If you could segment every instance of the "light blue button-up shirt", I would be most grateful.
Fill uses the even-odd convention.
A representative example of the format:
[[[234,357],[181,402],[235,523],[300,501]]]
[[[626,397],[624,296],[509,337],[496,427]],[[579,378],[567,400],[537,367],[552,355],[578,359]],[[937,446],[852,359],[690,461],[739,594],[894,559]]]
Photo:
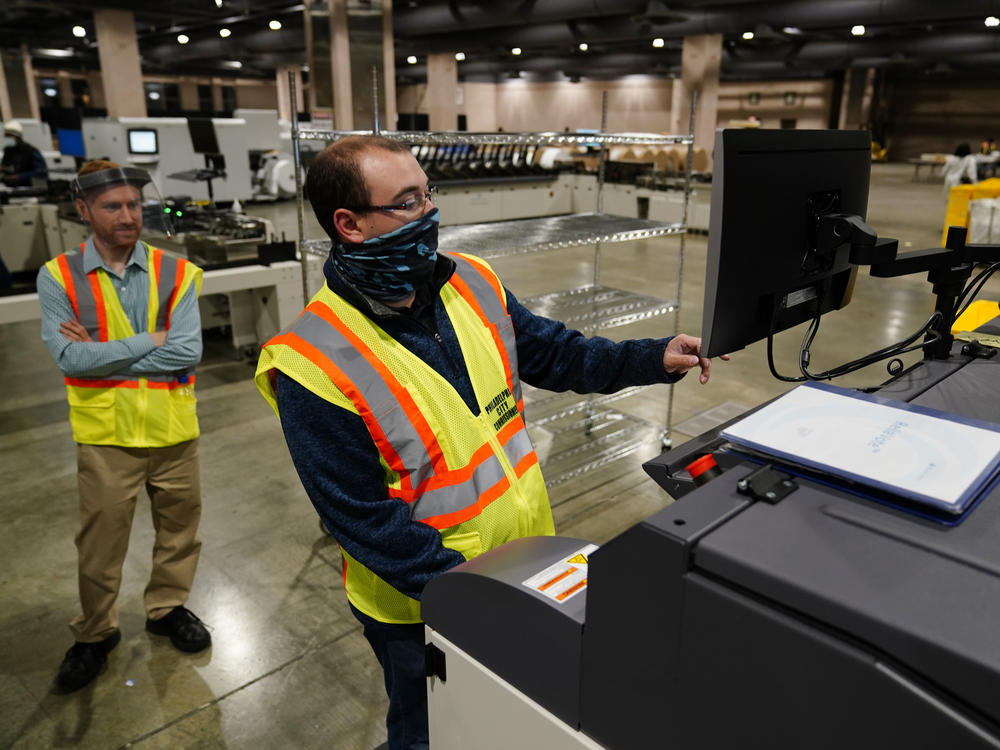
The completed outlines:
[[[196,291],[192,284],[171,313],[169,334],[164,345],[157,348],[147,330],[149,289],[148,250],[142,241],[136,244],[122,274],[115,273],[101,258],[90,237],[83,246],[83,269],[88,273],[97,268],[104,268],[111,278],[122,307],[137,334],[121,339],[105,342],[74,342],[60,334],[59,327],[64,321],[77,319],[65,290],[44,265],[37,275],[37,287],[42,316],[41,337],[63,374],[72,377],[100,377],[123,369],[136,374],[165,373],[191,369],[200,361],[202,353],[201,326]]]

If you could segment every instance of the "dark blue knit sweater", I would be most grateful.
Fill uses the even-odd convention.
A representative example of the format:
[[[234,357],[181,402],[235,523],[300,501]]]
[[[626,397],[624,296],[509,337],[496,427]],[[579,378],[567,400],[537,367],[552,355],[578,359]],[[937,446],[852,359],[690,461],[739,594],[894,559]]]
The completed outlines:
[[[326,527],[351,556],[408,596],[418,599],[425,584],[433,577],[464,561],[461,554],[442,546],[439,531],[423,523],[411,521],[407,503],[387,496],[378,451],[360,415],[327,402],[279,371],[277,379],[277,394],[282,427],[293,462],[307,493]],[[667,339],[645,339],[616,343],[600,337],[588,338],[558,322],[532,314],[507,290],[507,307],[515,329],[520,380],[547,390],[610,393],[628,386],[675,381],[676,377],[665,372],[662,361]],[[341,279],[328,259],[324,269],[329,286],[371,318],[392,337],[432,367],[456,388],[474,414],[479,412],[460,346],[438,293],[455,269],[454,261],[441,254],[432,284],[419,292],[412,310],[393,310],[360,294]]]

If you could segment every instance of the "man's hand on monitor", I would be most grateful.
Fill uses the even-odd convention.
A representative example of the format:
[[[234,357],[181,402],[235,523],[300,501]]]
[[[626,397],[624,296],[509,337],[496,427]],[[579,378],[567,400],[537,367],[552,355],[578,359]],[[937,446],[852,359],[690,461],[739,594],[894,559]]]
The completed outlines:
[[[668,342],[663,359],[665,369],[668,373],[677,374],[684,374],[690,369],[696,366],[700,367],[701,373],[699,377],[700,383],[705,384],[709,381],[711,366],[711,359],[700,356],[701,350],[701,339],[684,334],[678,334]],[[721,355],[720,359],[729,361],[729,355]]]

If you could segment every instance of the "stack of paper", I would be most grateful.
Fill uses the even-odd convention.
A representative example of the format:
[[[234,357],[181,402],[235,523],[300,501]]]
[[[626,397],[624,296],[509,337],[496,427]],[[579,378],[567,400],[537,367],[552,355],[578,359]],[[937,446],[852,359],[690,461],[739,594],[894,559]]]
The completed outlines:
[[[796,388],[720,433],[732,443],[781,459],[952,514],[961,514],[993,479],[1000,468],[1000,426],[837,387],[811,383]]]

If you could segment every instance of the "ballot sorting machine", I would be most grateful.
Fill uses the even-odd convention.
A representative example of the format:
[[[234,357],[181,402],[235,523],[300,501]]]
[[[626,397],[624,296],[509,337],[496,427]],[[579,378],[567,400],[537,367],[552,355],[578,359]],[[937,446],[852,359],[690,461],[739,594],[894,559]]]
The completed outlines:
[[[959,525],[947,526],[856,495],[849,487],[774,471],[762,475],[760,464],[724,450],[715,430],[645,464],[646,471],[678,500],[592,552],[583,541],[558,537],[517,539],[435,579],[425,588],[421,611],[427,625],[431,735],[435,750],[512,747],[647,749],[656,747],[887,748],[1000,748],[1000,489],[994,488]],[[958,343],[951,358],[929,362],[890,383],[880,392],[895,399],[1000,423],[1000,404],[991,395],[1000,383],[1000,362],[964,354]],[[542,573],[546,582],[562,575],[581,554],[586,557],[585,588],[562,601],[529,584]],[[703,454],[714,453],[722,474],[699,488],[683,468]]]
[[[895,492],[821,469],[804,470],[799,456],[739,449],[725,438],[737,418],[643,464],[646,471],[676,501],[599,547],[582,540],[554,537],[516,539],[437,577],[424,588],[421,611],[426,627],[431,744],[437,750],[543,747],[558,750],[647,750],[651,748],[1000,748],[1000,483],[994,473],[962,515],[940,516]],[[915,336],[872,354],[923,348],[924,358],[907,368],[894,368],[874,397],[1000,431],[1000,338],[1000,315],[969,333],[954,333],[955,313],[1000,264],[1000,246],[966,245],[964,229],[951,229],[946,247],[898,254],[895,240],[880,239],[866,223],[870,135],[858,132],[737,133],[718,131],[702,351],[735,349],[848,304],[845,285],[863,264],[878,278],[926,271],[936,297],[935,312]],[[749,193],[746,181],[765,161],[774,175],[775,191]],[[774,271],[751,284],[745,266],[766,257]],[[694,463],[714,461],[713,476],[696,474]],[[720,293],[742,279],[746,295]],[[808,379],[808,358],[800,356],[801,382]],[[969,282],[971,271],[979,262],[992,264]],[[721,200],[726,193],[738,197],[724,213]]]

